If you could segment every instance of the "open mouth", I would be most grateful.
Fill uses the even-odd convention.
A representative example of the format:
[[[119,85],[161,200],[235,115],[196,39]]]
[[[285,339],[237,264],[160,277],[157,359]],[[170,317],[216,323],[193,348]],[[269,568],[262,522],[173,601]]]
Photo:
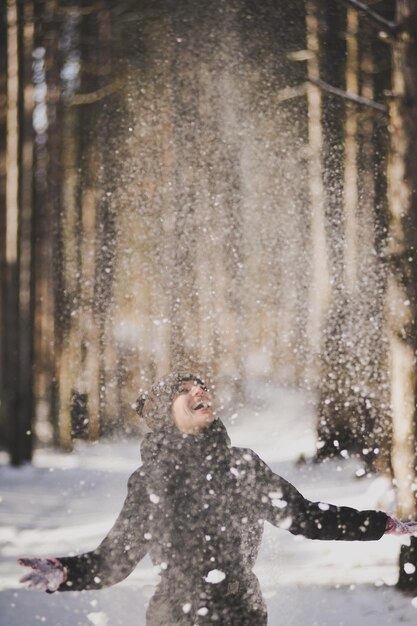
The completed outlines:
[[[199,402],[194,408],[193,406],[193,411],[197,411],[202,409],[206,409],[210,407],[211,405],[211,403],[207,402]]]

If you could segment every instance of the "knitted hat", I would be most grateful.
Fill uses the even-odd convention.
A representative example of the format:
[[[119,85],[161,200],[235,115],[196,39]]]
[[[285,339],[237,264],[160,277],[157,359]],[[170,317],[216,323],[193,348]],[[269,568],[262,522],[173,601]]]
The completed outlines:
[[[195,375],[191,373],[184,373],[176,372],[163,377],[148,390],[140,394],[136,401],[135,409],[139,416],[143,418],[150,429],[155,430],[172,423],[171,418],[171,411],[172,403],[182,382],[187,381],[196,381],[198,384],[205,385],[200,375]]]

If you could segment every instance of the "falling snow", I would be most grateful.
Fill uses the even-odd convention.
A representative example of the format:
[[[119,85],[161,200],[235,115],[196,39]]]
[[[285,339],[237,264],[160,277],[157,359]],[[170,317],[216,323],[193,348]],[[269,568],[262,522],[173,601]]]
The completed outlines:
[[[211,584],[217,584],[224,580],[226,578],[226,574],[222,571],[220,570],[214,569],[209,572],[205,578],[205,581]]]

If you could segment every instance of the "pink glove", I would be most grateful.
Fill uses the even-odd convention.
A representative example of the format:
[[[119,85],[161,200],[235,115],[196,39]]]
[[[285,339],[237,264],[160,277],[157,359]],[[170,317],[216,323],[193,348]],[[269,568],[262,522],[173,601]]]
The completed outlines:
[[[386,529],[384,534],[401,535],[417,535],[417,521],[403,522],[394,517],[388,516]]]
[[[20,565],[32,568],[32,571],[20,578],[19,582],[23,583],[29,589],[33,588],[39,591],[56,591],[61,584],[67,580],[67,573],[66,569],[58,559],[54,558],[21,558],[16,561]]]

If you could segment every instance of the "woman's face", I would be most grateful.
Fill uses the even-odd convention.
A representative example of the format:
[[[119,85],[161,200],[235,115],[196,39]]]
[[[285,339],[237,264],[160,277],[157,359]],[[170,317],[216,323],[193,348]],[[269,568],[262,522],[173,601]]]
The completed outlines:
[[[179,387],[177,394],[172,403],[172,419],[174,423],[180,431],[189,434],[194,434],[207,427],[215,418],[212,397],[206,388],[200,382],[191,380],[182,382]]]

